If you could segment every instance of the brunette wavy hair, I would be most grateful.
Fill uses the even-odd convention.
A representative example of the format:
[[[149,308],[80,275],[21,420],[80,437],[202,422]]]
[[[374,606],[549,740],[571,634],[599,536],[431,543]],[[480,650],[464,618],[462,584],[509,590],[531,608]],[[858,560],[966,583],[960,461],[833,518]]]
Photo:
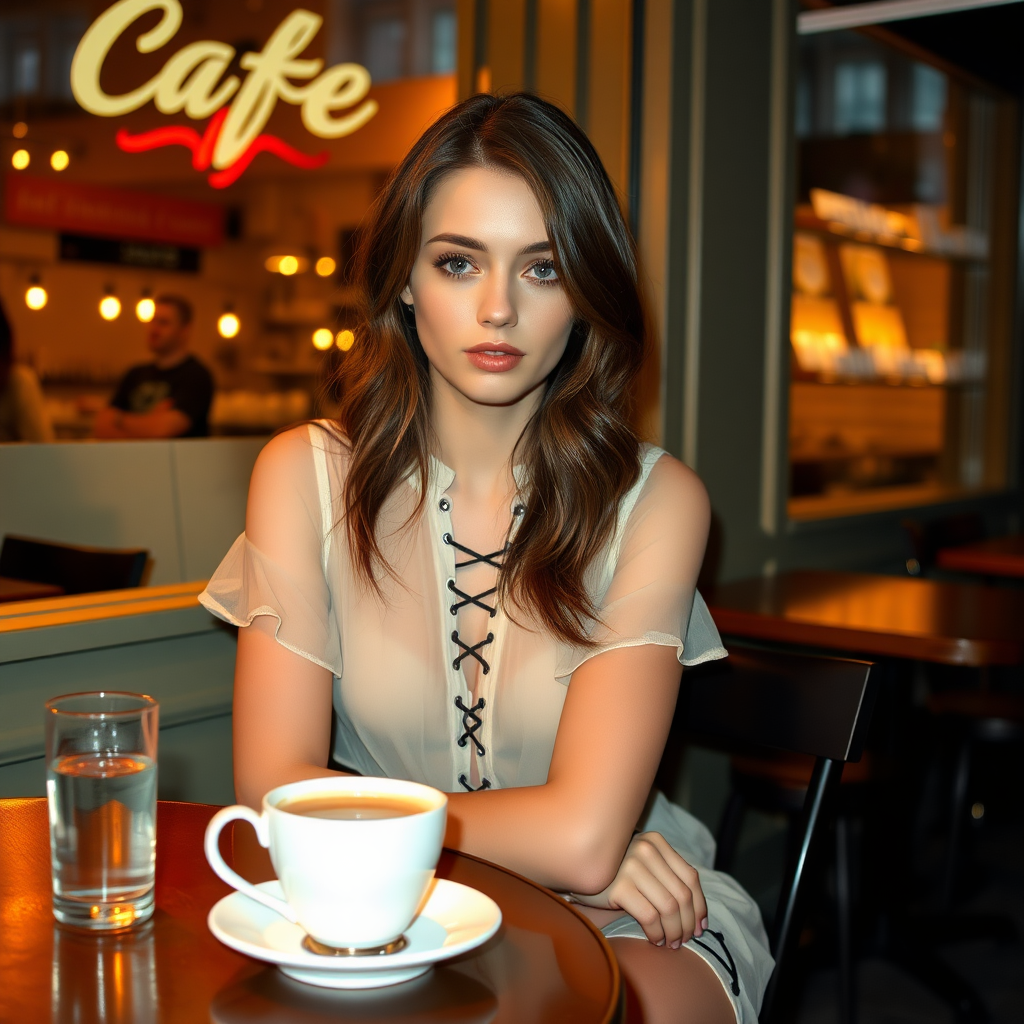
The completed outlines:
[[[634,245],[601,160],[582,130],[560,109],[530,94],[506,95],[477,95],[453,107],[428,128],[387,182],[371,210],[355,263],[365,305],[357,343],[339,368],[340,424],[352,452],[343,501],[348,541],[358,573],[380,594],[379,572],[394,575],[379,546],[375,528],[386,501],[397,485],[417,468],[423,485],[413,518],[423,509],[432,441],[428,363],[417,336],[414,317],[400,299],[420,247],[422,214],[442,179],[458,169],[492,166],[520,176],[530,187],[541,208],[559,276],[575,315],[566,352],[547,382],[539,408],[517,443],[512,461],[525,467],[528,483],[525,515],[511,543],[498,581],[499,599],[539,618],[561,641],[590,646],[587,625],[598,615],[584,583],[585,572],[614,532],[619,503],[639,477],[639,439],[629,423],[631,385],[641,365],[646,338]]]

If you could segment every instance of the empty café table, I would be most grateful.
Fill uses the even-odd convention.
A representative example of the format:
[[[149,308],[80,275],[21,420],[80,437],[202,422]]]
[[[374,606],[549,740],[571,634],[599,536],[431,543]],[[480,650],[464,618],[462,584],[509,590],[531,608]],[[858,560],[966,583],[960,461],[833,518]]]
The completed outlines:
[[[826,570],[795,570],[721,585],[707,602],[721,634],[791,647],[823,649],[842,654],[882,660],[892,686],[883,688],[874,723],[885,727],[897,762],[885,787],[886,801],[872,805],[892,838],[889,850],[908,856],[912,848],[910,826],[915,817],[905,809],[918,803],[922,785],[917,775],[924,759],[921,735],[915,735],[910,701],[908,665],[914,661],[975,669],[1024,664],[1024,591],[964,583]],[[913,865],[887,856],[884,865],[865,861],[862,870],[873,873],[861,890],[880,895],[881,917],[889,922],[881,929],[880,952],[919,980],[959,1013],[958,1020],[985,1021],[991,1019],[981,996],[946,959],[934,955],[930,946],[967,930],[967,918],[956,919],[945,913],[938,918],[909,914],[905,898],[915,888],[897,883]]]
[[[64,593],[63,589],[56,585],[23,580],[0,576],[0,603],[15,602],[60,596]]]
[[[868,656],[893,658],[977,667],[1024,664],[1024,592],[971,584],[827,570],[798,570],[720,585],[708,601],[715,622],[723,634],[784,644],[822,648]]]
[[[0,1021],[67,1021],[110,1024],[193,1024],[199,1020],[223,1024],[348,1021],[399,1022],[621,1022],[619,971],[607,941],[586,919],[549,891],[485,861],[445,851],[438,868],[439,876],[471,886],[489,895],[500,907],[504,918],[498,934],[479,949],[437,966],[421,978],[389,988],[344,993],[291,982],[274,967],[227,949],[210,934],[205,920],[211,907],[231,890],[215,876],[203,857],[203,831],[217,807],[161,801],[158,806],[156,908],[153,920],[135,932],[118,935],[83,934],[58,927],[51,913],[49,846],[45,799],[0,800]],[[251,827],[235,822],[225,830],[222,846],[228,863],[255,882],[273,877],[268,858],[256,844]]]
[[[1007,577],[1024,579],[1024,535],[995,538],[966,545],[940,549],[936,557],[936,564],[943,569],[994,577]]]

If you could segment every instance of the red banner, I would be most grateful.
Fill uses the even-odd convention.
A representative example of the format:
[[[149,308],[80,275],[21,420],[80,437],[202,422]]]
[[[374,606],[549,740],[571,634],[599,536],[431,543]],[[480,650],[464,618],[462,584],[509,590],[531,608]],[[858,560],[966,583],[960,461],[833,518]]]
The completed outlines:
[[[171,198],[153,194],[9,173],[5,181],[4,214],[6,223],[53,229],[64,232],[124,239],[163,242],[182,246],[207,247],[222,244],[224,228],[224,209],[221,205]]]

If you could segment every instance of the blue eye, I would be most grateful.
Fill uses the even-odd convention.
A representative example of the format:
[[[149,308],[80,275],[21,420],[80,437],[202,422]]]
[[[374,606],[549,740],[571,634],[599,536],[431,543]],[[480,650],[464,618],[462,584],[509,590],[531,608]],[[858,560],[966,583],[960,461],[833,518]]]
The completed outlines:
[[[539,283],[554,283],[559,279],[552,260],[544,260],[532,265],[529,269],[535,281]]]
[[[436,259],[434,265],[450,276],[455,277],[465,276],[473,269],[473,265],[467,257],[458,254],[446,253]]]

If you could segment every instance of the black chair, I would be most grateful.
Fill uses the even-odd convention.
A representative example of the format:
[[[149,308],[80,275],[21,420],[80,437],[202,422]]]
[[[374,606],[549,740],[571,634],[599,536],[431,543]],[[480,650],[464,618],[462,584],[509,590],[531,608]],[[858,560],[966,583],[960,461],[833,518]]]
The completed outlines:
[[[0,576],[60,586],[68,595],[137,587],[141,584],[149,552],[144,549],[127,549],[121,550],[71,545],[5,534],[0,551]]]
[[[925,521],[906,519],[900,522],[910,549],[905,562],[907,573],[912,576],[929,576],[933,574],[937,555],[942,548],[971,544],[986,539],[987,533],[983,518],[978,512],[967,512]]]
[[[761,1024],[766,1024],[779,1014],[781,988],[786,985],[801,930],[801,903],[812,883],[810,860],[821,829],[834,818],[844,764],[860,759],[878,686],[868,663],[837,658],[786,654],[730,644],[730,658],[686,670],[667,749],[669,757],[691,743],[737,752],[779,750],[810,755],[816,760],[800,814],[798,841],[791,845],[770,937],[776,965],[760,1014]]]

